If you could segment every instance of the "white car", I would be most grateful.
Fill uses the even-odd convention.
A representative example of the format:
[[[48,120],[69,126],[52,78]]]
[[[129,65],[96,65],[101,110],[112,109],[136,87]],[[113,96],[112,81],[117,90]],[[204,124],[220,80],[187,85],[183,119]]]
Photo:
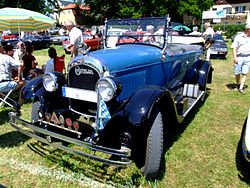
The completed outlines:
[[[245,120],[242,130],[241,137],[238,146],[237,151],[237,155],[236,161],[237,167],[240,172],[241,176],[246,178],[249,179],[250,177],[249,168],[250,170],[250,117],[250,108],[246,119]]]
[[[242,153],[244,157],[249,163],[250,165],[250,117],[249,119],[250,115],[250,110],[249,108],[248,116],[245,121],[242,131],[241,137],[242,145]]]
[[[50,37],[52,45],[53,44],[62,44],[63,41],[69,40],[69,36],[65,35],[61,35],[63,36],[52,36]]]

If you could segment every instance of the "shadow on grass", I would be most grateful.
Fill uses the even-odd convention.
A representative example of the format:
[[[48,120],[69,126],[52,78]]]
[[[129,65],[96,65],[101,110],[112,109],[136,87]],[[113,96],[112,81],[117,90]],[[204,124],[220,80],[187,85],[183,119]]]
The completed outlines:
[[[39,155],[45,158],[49,161],[52,162],[58,166],[63,167],[67,171],[75,173],[79,173],[87,177],[99,182],[112,185],[112,186],[123,185],[130,187],[136,186],[136,187],[140,185],[143,177],[142,176],[138,169],[137,170],[134,164],[129,167],[124,169],[122,168],[107,165],[100,163],[81,157],[65,152],[59,149],[51,149],[51,146],[38,141],[33,143],[28,144],[28,147],[33,151]]]
[[[0,116],[0,126],[4,124],[9,121],[8,113],[12,111],[13,111],[13,109],[7,108],[6,108],[1,107]]]
[[[210,92],[210,88],[207,88],[207,93],[204,98],[204,100],[197,103],[190,112],[187,116],[183,121],[183,122],[179,124],[177,123],[172,123],[172,126],[169,126],[167,131],[168,133],[166,137],[164,138],[167,140],[164,140],[164,156],[165,156],[167,152],[178,139],[179,139],[186,129],[191,123],[200,109],[202,107],[206,100],[209,96]],[[164,157],[161,166],[161,168],[159,176],[157,179],[157,180],[161,181],[164,177],[167,170],[165,166],[167,161],[166,161]],[[170,123],[168,122],[167,122],[168,124]]]
[[[226,84],[226,87],[231,90],[237,90],[238,89],[238,85],[234,83],[229,83],[231,84]],[[244,88],[248,88],[248,85],[244,85]]]
[[[239,141],[238,144],[235,157],[236,162],[236,166],[239,173],[238,176],[240,180],[245,182],[246,184],[250,185],[250,170],[249,172],[250,166],[250,162],[247,161],[243,155],[242,148],[242,136],[245,131],[247,119],[246,119],[243,126],[241,136]]]
[[[31,138],[17,131],[11,131],[13,132],[9,132],[5,134],[0,135],[0,148],[4,148],[15,147],[19,145],[24,143],[25,142]]]

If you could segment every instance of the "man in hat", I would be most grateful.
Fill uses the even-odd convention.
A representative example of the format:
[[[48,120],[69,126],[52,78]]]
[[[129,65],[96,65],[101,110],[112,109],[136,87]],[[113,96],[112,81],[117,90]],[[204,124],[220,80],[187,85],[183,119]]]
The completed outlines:
[[[236,84],[238,85],[238,89],[240,93],[245,94],[244,90],[244,86],[246,79],[248,73],[250,68],[250,24],[247,24],[244,31],[236,36],[233,43],[232,43],[231,47],[233,50],[234,73],[235,75]]]
[[[70,44],[68,48],[70,49],[71,53],[71,57],[74,57],[78,55],[78,49],[80,48],[84,41],[82,33],[82,31],[76,27],[75,27],[73,22],[71,21],[67,21],[65,24],[66,27],[69,32]]]
[[[148,31],[144,34],[143,39],[144,42],[153,43],[155,42],[154,33],[154,26],[152,25],[147,25],[146,27],[146,31]]]

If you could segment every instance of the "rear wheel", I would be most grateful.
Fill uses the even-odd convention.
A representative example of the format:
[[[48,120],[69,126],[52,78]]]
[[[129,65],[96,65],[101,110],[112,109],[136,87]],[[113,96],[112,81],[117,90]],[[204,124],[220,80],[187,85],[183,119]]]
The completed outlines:
[[[147,139],[146,154],[145,163],[141,170],[143,174],[146,178],[156,178],[159,172],[162,158],[163,156],[163,125],[162,116],[161,112],[158,112],[158,113],[151,128]]]

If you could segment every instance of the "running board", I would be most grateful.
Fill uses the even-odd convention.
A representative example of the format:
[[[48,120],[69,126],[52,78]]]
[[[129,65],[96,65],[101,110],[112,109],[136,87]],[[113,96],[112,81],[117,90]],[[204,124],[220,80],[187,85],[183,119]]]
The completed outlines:
[[[197,98],[186,97],[188,98],[188,108],[182,113],[184,114],[178,115],[182,118],[183,118],[187,116],[187,115],[190,111],[196,104],[196,103],[200,101],[201,97],[205,94],[205,91],[199,91],[199,94]]]

